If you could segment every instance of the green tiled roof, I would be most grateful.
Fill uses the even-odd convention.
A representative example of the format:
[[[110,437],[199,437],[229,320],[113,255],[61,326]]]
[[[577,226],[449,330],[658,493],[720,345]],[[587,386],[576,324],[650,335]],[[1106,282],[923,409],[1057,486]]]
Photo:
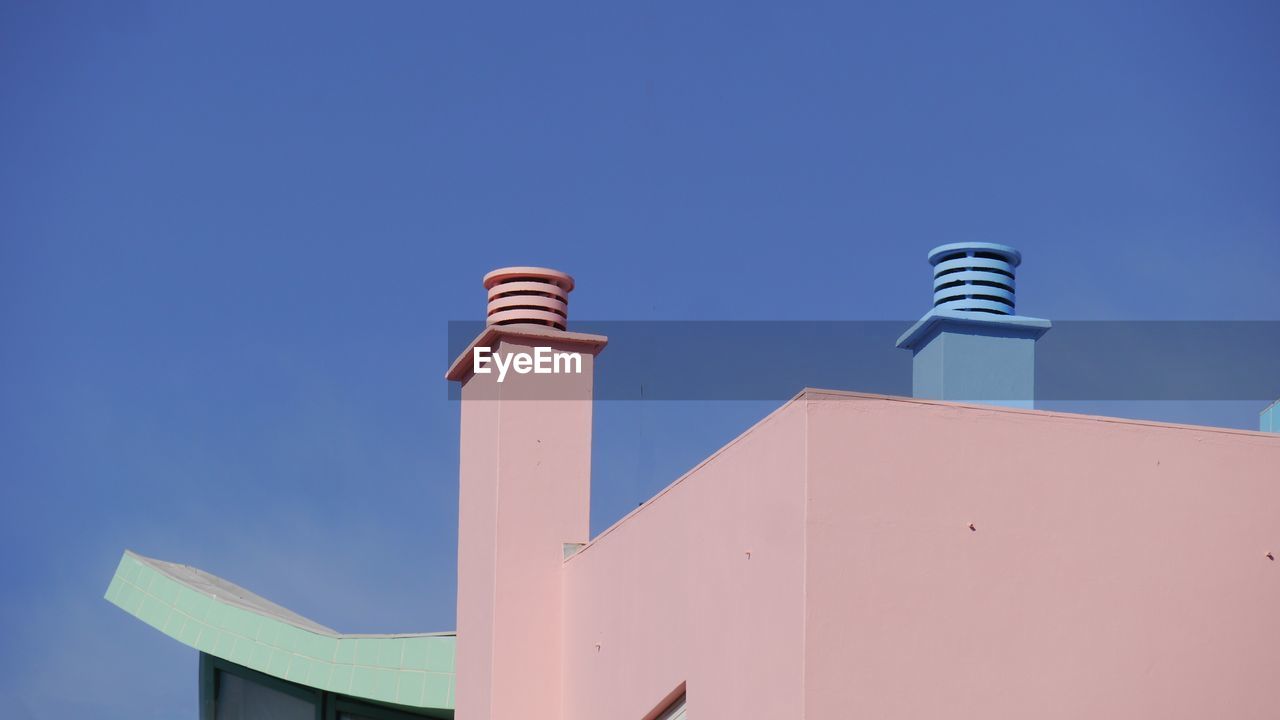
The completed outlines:
[[[107,600],[180,642],[233,663],[295,683],[350,696],[420,708],[453,710],[454,698],[454,660],[456,639],[453,633],[386,635],[341,634],[292,612],[220,578],[188,566],[151,559],[126,550],[105,594]]]

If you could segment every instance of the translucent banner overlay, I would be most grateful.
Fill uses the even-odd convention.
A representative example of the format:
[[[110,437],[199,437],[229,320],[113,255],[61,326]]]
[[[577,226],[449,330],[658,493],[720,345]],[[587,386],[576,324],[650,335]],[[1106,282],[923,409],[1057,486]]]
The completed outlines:
[[[912,353],[894,345],[914,321],[574,321],[570,331],[607,336],[610,342],[595,362],[594,397],[601,400],[785,400],[807,387],[907,396],[912,395]],[[1280,321],[1058,321],[1035,345],[1035,401],[1269,401],[1280,398]],[[460,321],[448,323],[448,364],[464,352],[484,329],[483,322]],[[449,383],[449,398],[459,399],[459,383]]]

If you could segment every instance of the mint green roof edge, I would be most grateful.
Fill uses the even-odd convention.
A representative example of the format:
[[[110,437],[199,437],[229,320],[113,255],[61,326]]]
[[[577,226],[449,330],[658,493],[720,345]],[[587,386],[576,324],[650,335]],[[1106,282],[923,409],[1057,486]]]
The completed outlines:
[[[1259,421],[1259,430],[1266,432],[1273,432],[1280,433],[1280,399],[1277,399],[1260,412]]]
[[[452,710],[454,706],[456,638],[453,633],[370,635],[339,633],[290,611],[229,582],[189,566],[147,558],[126,550],[106,591],[105,598],[128,613],[182,643],[235,664],[305,686],[356,697],[418,708]]]

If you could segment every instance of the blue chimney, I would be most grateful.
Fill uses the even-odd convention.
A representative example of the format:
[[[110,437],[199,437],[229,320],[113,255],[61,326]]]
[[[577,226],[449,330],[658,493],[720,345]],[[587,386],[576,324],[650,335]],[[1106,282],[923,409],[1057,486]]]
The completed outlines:
[[[1052,326],[1049,320],[1020,316],[1015,313],[1015,270],[1021,263],[1021,254],[1011,246],[989,243],[956,243],[937,246],[927,256],[934,270],[934,306],[898,340],[896,346],[913,352],[913,397],[984,403],[1029,408],[1034,404],[1034,350],[1036,340]]]

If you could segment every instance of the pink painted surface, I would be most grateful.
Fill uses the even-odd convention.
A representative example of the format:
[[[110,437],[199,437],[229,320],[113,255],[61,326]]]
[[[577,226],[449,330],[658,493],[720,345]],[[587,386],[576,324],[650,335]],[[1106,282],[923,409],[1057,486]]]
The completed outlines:
[[[1280,438],[1249,432],[1161,425],[1080,416],[815,393],[809,395],[806,717],[991,718],[1280,718],[1280,565],[1265,556],[1280,547]]]
[[[574,280],[568,274],[548,268],[524,266],[499,268],[485,275],[482,283],[488,292],[487,324],[492,325],[504,325],[526,323],[534,323],[565,331],[568,317],[568,296],[574,287]]]
[[[697,719],[782,718],[1280,718],[1280,564],[1265,555],[1280,551],[1280,438],[1271,435],[809,390],[694,470],[564,563],[564,719],[644,718],[681,683],[687,683],[690,716]]]
[[[454,364],[449,377],[462,381],[461,424],[456,713],[459,719],[516,718],[523,720],[553,720],[561,716],[561,571],[564,542],[586,542],[589,532],[591,401],[594,353],[603,346],[604,338],[532,329],[489,327],[475,343],[491,346],[497,353],[532,352],[535,345],[582,354],[582,374],[535,375],[510,372],[500,384],[497,374],[471,374],[469,359]]]
[[[805,413],[803,405],[793,404],[781,409],[600,537],[566,563],[565,719],[644,718],[682,682],[687,683],[689,711],[692,718],[796,718],[803,698]]]

